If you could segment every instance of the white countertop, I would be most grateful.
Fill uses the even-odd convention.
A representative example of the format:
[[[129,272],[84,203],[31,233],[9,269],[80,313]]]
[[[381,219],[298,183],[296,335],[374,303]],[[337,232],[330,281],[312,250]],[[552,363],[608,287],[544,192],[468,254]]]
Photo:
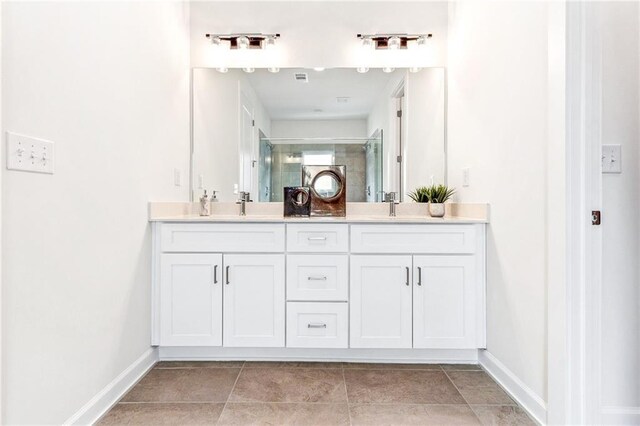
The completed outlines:
[[[447,204],[447,215],[443,218],[434,218],[429,216],[426,210],[426,205],[419,205],[415,203],[402,203],[397,206],[397,216],[393,217],[388,215],[388,205],[381,203],[347,203],[347,217],[283,217],[282,208],[282,203],[247,203],[247,216],[239,216],[239,207],[232,203],[212,203],[212,216],[201,216],[197,213],[199,207],[197,203],[149,203],[149,221],[154,222],[175,222],[214,223],[252,222],[257,223],[410,223],[459,224],[488,223],[488,204]]]
[[[244,216],[220,215],[203,216],[195,215],[178,215],[176,216],[158,216],[149,220],[153,222],[187,222],[210,223],[247,222],[254,222],[261,223],[265,222],[274,223],[324,223],[328,222],[333,223],[436,223],[440,224],[447,223],[454,223],[458,224],[467,223],[487,223],[485,219],[481,219],[458,217],[450,217],[438,218],[418,216],[398,216],[394,217],[386,216],[369,216],[349,215],[345,217],[292,217],[257,215]]]

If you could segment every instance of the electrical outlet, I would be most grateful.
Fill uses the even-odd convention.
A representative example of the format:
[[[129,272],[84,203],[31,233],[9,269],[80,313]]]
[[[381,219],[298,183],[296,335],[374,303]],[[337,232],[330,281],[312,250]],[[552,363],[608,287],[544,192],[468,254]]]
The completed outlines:
[[[462,186],[465,187],[469,187],[470,183],[470,169],[468,168],[463,168],[462,173],[463,171],[462,182]]]
[[[174,185],[178,187],[182,186],[181,185],[181,173],[180,169],[176,169],[178,168],[174,169]]]
[[[54,174],[54,143],[50,141],[34,138],[27,136],[7,132],[7,169],[12,170],[32,172],[50,174]]]

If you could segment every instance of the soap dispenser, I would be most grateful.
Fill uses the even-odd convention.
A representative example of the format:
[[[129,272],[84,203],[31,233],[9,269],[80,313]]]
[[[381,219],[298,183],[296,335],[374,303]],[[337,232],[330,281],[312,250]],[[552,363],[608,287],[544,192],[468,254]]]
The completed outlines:
[[[211,207],[209,198],[207,194],[206,189],[203,196],[200,199],[200,216],[210,216],[211,214]]]

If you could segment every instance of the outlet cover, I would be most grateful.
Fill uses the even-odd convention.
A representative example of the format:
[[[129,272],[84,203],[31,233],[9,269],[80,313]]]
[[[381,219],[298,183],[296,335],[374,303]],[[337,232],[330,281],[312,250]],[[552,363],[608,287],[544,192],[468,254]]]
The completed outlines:
[[[23,135],[7,132],[7,169],[11,170],[49,174],[54,174],[54,143],[50,141],[35,138]]]

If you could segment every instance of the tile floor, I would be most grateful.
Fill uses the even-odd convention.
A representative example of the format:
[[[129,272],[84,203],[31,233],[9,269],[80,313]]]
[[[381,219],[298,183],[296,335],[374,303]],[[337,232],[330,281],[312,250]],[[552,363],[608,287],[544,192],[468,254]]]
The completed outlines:
[[[186,425],[246,425],[253,424],[280,425],[296,424],[317,425],[534,425],[524,411],[483,371],[474,365],[437,365],[271,362],[160,362],[100,421],[100,425],[158,425],[163,424]]]

